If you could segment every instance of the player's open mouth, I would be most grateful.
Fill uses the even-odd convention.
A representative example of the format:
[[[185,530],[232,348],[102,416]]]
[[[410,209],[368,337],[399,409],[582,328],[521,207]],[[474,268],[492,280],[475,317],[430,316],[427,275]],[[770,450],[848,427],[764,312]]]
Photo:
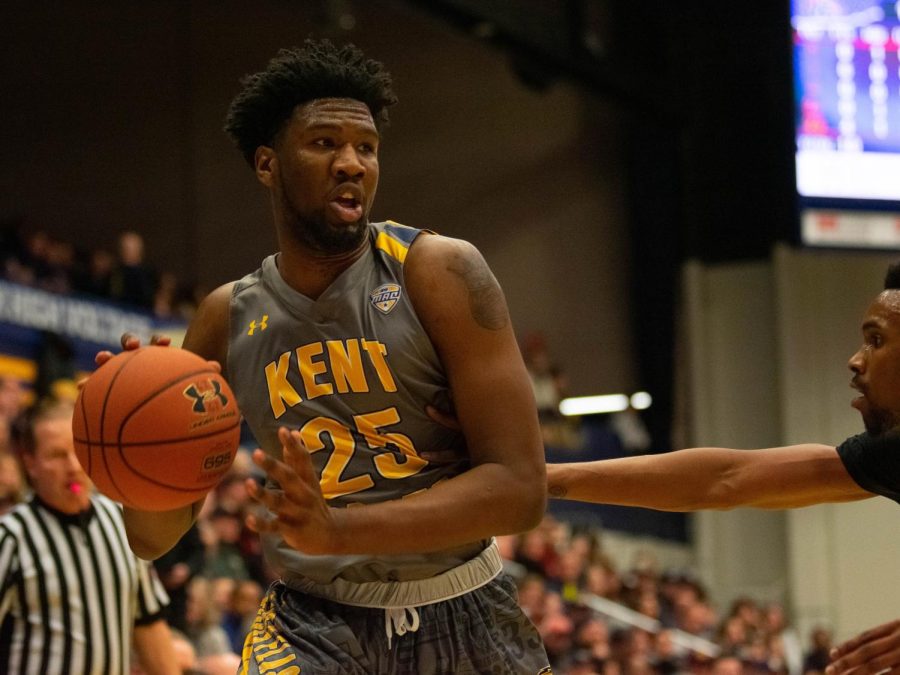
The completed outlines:
[[[341,195],[331,201],[329,204],[332,210],[341,221],[348,222],[357,222],[362,216],[362,206],[359,200],[355,197],[348,195]]]

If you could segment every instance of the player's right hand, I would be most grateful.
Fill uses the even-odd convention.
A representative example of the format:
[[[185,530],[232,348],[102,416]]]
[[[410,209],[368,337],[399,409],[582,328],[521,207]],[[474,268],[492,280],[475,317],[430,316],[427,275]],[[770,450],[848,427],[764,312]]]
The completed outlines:
[[[125,333],[121,336],[120,341],[123,351],[134,350],[140,348],[141,344],[140,338],[134,334],[130,333]],[[98,352],[95,356],[95,362],[97,366],[101,366],[115,356],[113,352],[106,350]],[[171,345],[171,338],[158,334],[154,334],[151,338],[150,345],[167,346]]]
[[[120,339],[123,351],[135,350],[141,347],[141,342],[139,337],[131,333],[124,333]],[[102,350],[95,355],[95,363],[98,367],[103,365],[115,356],[114,352],[107,350]],[[171,342],[171,338],[163,335],[155,334],[151,337],[150,345],[168,346]],[[76,384],[79,390],[83,387],[89,376],[80,379]],[[209,362],[215,364],[216,369],[221,373],[221,366],[216,362]]]

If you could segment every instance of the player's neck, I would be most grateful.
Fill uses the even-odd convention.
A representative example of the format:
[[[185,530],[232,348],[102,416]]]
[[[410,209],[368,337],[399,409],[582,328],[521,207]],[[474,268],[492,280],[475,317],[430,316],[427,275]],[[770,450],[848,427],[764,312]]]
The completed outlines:
[[[328,255],[324,255],[297,244],[281,245],[278,260],[278,270],[283,280],[293,289],[312,299],[317,299],[335,280],[345,270],[360,258],[369,247],[368,239],[364,239],[358,247],[351,251]]]

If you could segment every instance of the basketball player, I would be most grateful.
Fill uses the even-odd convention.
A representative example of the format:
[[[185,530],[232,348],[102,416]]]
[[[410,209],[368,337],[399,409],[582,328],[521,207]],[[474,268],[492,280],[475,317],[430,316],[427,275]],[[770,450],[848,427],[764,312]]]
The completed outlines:
[[[230,109],[226,128],[269,195],[280,249],[255,272],[208,295],[188,329],[184,347],[219,363],[261,448],[253,459],[269,475],[266,487],[247,486],[265,511],[248,522],[263,538],[268,559],[281,576],[265,598],[243,651],[243,673],[518,673],[532,675],[551,672],[537,632],[518,607],[512,582],[501,574],[501,559],[491,535],[527,530],[539,523],[545,504],[543,453],[534,401],[500,287],[479,252],[470,244],[392,222],[368,222],[378,182],[380,133],[395,98],[388,73],[353,47],[308,41],[303,48],[280,52],[264,71],[246,78]],[[163,515],[125,510],[130,541],[140,555],[154,558],[172,546],[191,524],[200,505]],[[436,424],[425,413],[426,403],[446,405],[451,387],[461,432]],[[421,449],[467,448],[457,462],[433,464],[420,457]]]
[[[836,446],[809,443],[795,446],[749,451],[715,448],[695,448],[666,454],[547,466],[550,496],[583,501],[678,511],[733,508],[739,506],[782,509],[861,500],[881,495],[900,502],[900,271],[900,262],[888,268],[883,291],[869,306],[862,324],[863,344],[847,363],[853,374],[851,384],[860,394],[851,404],[861,413],[866,431]],[[900,667],[900,621],[895,621],[863,634],[835,649],[829,675],[844,673],[858,667],[860,672],[877,672]]]
[[[128,675],[132,642],[147,675],[174,675],[178,670],[169,629],[161,614],[167,602],[166,594],[147,563],[138,559],[127,547],[120,507],[103,496],[92,493],[90,480],[80,466],[74,450],[71,404],[52,404],[39,406],[29,420],[22,456],[34,497],[0,517],[0,673],[46,675]]]

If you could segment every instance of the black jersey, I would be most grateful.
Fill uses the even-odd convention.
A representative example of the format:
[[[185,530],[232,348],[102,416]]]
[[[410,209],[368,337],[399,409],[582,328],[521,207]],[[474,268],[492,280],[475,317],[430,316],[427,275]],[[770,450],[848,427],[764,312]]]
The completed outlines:
[[[862,487],[870,492],[890,498],[900,503],[900,434],[891,433],[874,436],[866,432],[849,438],[836,449],[850,476]]]

